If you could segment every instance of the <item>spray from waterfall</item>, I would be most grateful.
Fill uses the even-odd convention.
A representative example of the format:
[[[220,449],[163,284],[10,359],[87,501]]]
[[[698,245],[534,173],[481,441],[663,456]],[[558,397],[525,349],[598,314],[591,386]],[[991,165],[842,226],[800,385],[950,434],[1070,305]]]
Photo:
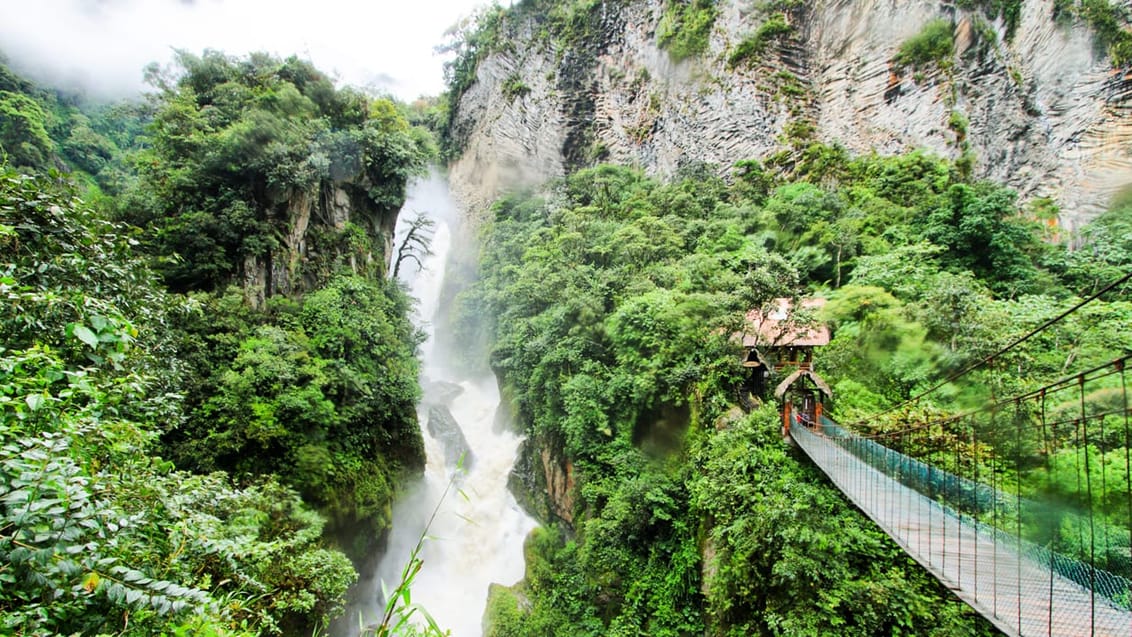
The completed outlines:
[[[370,572],[362,572],[355,606],[347,609],[347,622],[354,629],[335,629],[339,635],[357,635],[358,615],[363,626],[381,619],[382,586],[391,591],[397,584],[403,567],[449,482],[455,478],[458,494],[445,497],[427,533],[428,537],[420,554],[423,564],[412,585],[412,601],[422,605],[441,627],[450,630],[453,637],[479,637],[489,586],[493,583],[512,585],[524,576],[523,541],[536,523],[521,509],[507,487],[508,477],[517,457],[521,438],[493,426],[499,398],[496,380],[490,373],[470,379],[449,365],[455,354],[448,350],[450,339],[436,340],[434,331],[448,254],[453,244],[453,229],[459,227],[459,211],[449,195],[445,177],[436,171],[412,183],[400,218],[405,220],[425,211],[435,223],[430,252],[417,271],[416,264],[403,264],[401,276],[418,302],[416,322],[429,336],[421,348],[423,398],[418,409],[427,455],[425,474],[394,506],[393,525],[385,553]]]

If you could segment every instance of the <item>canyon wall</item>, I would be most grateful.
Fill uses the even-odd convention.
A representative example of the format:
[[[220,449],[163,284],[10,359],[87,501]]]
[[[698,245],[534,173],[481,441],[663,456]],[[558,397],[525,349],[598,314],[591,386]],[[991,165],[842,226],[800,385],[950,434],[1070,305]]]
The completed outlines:
[[[789,146],[789,123],[805,120],[818,141],[844,146],[851,154],[893,154],[919,148],[952,158],[973,157],[975,175],[1012,185],[1026,199],[1049,197],[1061,207],[1061,225],[1070,230],[1104,211],[1114,194],[1132,182],[1132,119],[1127,115],[1132,77],[1114,69],[1087,24],[1071,16],[1054,20],[1054,0],[1025,0],[1013,34],[1002,20],[946,2],[922,0],[819,0],[785,12],[791,33],[776,39],[754,63],[728,64],[737,46],[769,19],[765,4],[750,0],[721,0],[705,53],[678,62],[658,44],[658,27],[665,9],[663,0],[607,1],[592,8],[587,36],[570,41],[547,35],[543,16],[512,9],[512,31],[507,41],[479,63],[475,81],[460,98],[453,126],[464,150],[449,172],[455,193],[473,210],[481,210],[503,191],[561,175],[573,167],[606,161],[638,166],[649,174],[668,177],[684,165],[709,163],[726,173],[737,160],[764,158]],[[952,23],[956,46],[948,62],[912,71],[893,62],[901,44],[938,18]]]

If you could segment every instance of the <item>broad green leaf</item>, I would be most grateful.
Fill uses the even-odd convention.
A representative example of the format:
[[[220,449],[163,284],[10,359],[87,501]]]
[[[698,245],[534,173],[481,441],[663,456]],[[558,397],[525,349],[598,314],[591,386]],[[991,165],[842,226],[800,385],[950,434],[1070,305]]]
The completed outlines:
[[[126,589],[125,594],[127,603],[134,604],[141,601],[144,595],[142,592],[135,589]]]
[[[45,400],[44,396],[40,394],[31,394],[26,396],[25,401],[32,412],[37,411],[43,404]]]
[[[92,348],[97,347],[99,340],[96,334],[87,327],[81,324],[75,324],[73,331],[74,335],[86,344]]]

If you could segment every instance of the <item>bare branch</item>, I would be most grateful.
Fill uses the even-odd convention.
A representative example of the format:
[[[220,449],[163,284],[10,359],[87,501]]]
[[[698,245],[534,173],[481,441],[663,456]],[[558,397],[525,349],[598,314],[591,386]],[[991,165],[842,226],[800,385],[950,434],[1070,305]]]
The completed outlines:
[[[403,261],[410,260],[416,262],[418,272],[423,268],[423,258],[434,254],[431,248],[431,243],[435,221],[428,217],[425,212],[417,211],[415,217],[409,222],[410,226],[397,251],[397,256],[395,260],[392,275],[395,280],[398,276]]]

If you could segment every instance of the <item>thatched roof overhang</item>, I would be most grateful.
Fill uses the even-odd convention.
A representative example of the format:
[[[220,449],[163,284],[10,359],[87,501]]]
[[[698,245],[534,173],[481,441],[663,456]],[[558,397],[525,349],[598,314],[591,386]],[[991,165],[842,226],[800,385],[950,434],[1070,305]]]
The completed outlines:
[[[798,369],[789,375],[775,387],[774,394],[777,399],[782,399],[786,391],[791,385],[802,377],[806,377],[823,393],[828,397],[832,399],[832,391],[828,384],[818,375],[810,369]]]

